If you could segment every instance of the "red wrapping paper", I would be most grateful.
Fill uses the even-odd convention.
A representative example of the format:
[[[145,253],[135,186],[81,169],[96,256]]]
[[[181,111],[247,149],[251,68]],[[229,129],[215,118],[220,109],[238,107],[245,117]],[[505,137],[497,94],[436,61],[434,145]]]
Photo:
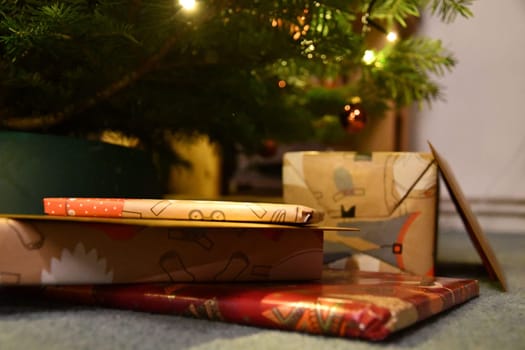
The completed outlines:
[[[172,314],[270,328],[349,338],[360,338],[372,340],[383,340],[393,333],[477,296],[479,292],[478,281],[446,278],[427,279],[410,275],[369,272],[361,272],[357,275],[350,275],[343,272],[327,271],[322,281],[300,284],[266,283],[234,284],[154,284],[93,286],[45,286],[44,293],[51,297],[89,304],[157,313]]]

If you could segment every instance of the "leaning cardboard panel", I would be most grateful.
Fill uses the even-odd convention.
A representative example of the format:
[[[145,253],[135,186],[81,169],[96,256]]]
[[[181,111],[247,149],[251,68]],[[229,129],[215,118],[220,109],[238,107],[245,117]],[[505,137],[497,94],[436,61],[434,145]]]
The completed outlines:
[[[292,152],[284,154],[283,167],[284,201],[288,203],[299,203],[325,212],[325,219],[322,225],[349,226],[360,228],[359,232],[334,231],[325,233],[325,263],[346,268],[353,268],[370,271],[407,271],[422,275],[433,275],[436,220],[437,186],[437,168],[432,155],[424,153],[377,152],[365,155],[354,152]]]
[[[462,220],[469,235],[470,239],[482,260],[483,265],[491,278],[499,282],[503,290],[507,291],[508,287],[503,270],[491,246],[486,238],[482,229],[477,219],[469,205],[467,200],[448,163],[445,159],[433,146],[429,141],[429,146],[435,158],[445,184],[455,205],[456,209]]]
[[[301,280],[317,279],[321,276],[322,262],[322,230],[308,227],[295,227],[273,224],[191,221],[95,218],[10,215],[0,217],[0,284],[89,284],[146,282],[241,281]]]

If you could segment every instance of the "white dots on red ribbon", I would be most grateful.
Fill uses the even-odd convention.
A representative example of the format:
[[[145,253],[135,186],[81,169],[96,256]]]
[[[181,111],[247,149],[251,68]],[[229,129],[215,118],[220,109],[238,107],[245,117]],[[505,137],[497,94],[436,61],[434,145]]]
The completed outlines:
[[[123,216],[122,215],[122,206],[119,200],[100,200],[87,199],[83,200],[69,200],[66,204],[66,209],[67,215],[72,216],[78,215],[87,216],[119,217]]]

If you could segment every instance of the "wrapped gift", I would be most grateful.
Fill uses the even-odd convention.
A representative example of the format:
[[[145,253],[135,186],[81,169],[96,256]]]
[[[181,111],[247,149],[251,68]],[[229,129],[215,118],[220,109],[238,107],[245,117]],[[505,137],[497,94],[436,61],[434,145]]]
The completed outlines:
[[[64,284],[157,282],[248,281],[290,280],[318,279],[321,275],[323,230],[317,228],[276,224],[205,221],[126,219],[70,217],[35,215],[10,215],[0,217],[0,284]]]
[[[319,222],[322,218],[322,213],[301,205],[288,205],[281,203],[270,203],[227,201],[193,200],[158,199],[90,198],[43,198],[44,212],[49,215],[58,216],[100,217],[123,218],[190,220],[217,221],[244,222],[286,223],[291,224],[310,224]]]
[[[93,286],[48,286],[43,291],[47,296],[80,303],[150,312],[179,315],[262,327],[348,338],[361,338],[373,340],[382,340],[394,333],[477,296],[479,292],[478,281],[466,279],[435,278],[423,278],[410,275],[373,272],[345,273],[341,271],[325,271],[322,281],[301,283],[199,284],[156,284]]]
[[[325,237],[325,262],[368,271],[396,271],[403,270],[423,275],[433,275],[434,241],[436,225],[437,179],[437,167],[431,154],[419,153],[378,152],[365,155],[353,152],[291,152],[285,154],[283,167],[284,199],[286,203],[301,203],[325,212],[324,225],[351,226],[359,228],[360,232],[326,232]]]
[[[368,154],[360,154],[353,152],[292,152],[284,154],[283,165],[284,202],[306,205],[325,212],[324,220],[321,225],[359,228],[359,231],[339,231],[325,232],[324,262],[333,268],[349,270],[382,271],[406,271],[421,275],[433,276],[437,220],[438,178],[440,174],[470,237],[490,276],[501,283],[502,288],[506,290],[506,280],[502,269],[494,253],[466,199],[447,161],[429,144],[432,153],[392,152],[379,152]]]

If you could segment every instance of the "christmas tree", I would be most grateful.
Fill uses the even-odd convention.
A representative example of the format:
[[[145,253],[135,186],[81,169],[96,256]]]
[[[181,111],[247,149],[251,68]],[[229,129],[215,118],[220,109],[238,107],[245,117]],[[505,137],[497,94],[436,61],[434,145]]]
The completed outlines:
[[[365,109],[379,113],[384,108],[434,100],[440,96],[440,87],[433,79],[454,66],[456,60],[437,39],[419,37],[405,33],[411,21],[427,9],[446,22],[458,16],[471,17],[469,0],[215,0],[190,1],[176,0],[0,0],[0,128],[70,135],[95,135],[109,129],[138,138],[143,147],[159,151],[165,144],[167,132],[182,135],[204,134],[227,149],[240,146],[248,150],[268,138],[287,141],[313,139],[317,128],[328,127],[349,100],[359,99]],[[378,46],[377,35],[388,38]]]

